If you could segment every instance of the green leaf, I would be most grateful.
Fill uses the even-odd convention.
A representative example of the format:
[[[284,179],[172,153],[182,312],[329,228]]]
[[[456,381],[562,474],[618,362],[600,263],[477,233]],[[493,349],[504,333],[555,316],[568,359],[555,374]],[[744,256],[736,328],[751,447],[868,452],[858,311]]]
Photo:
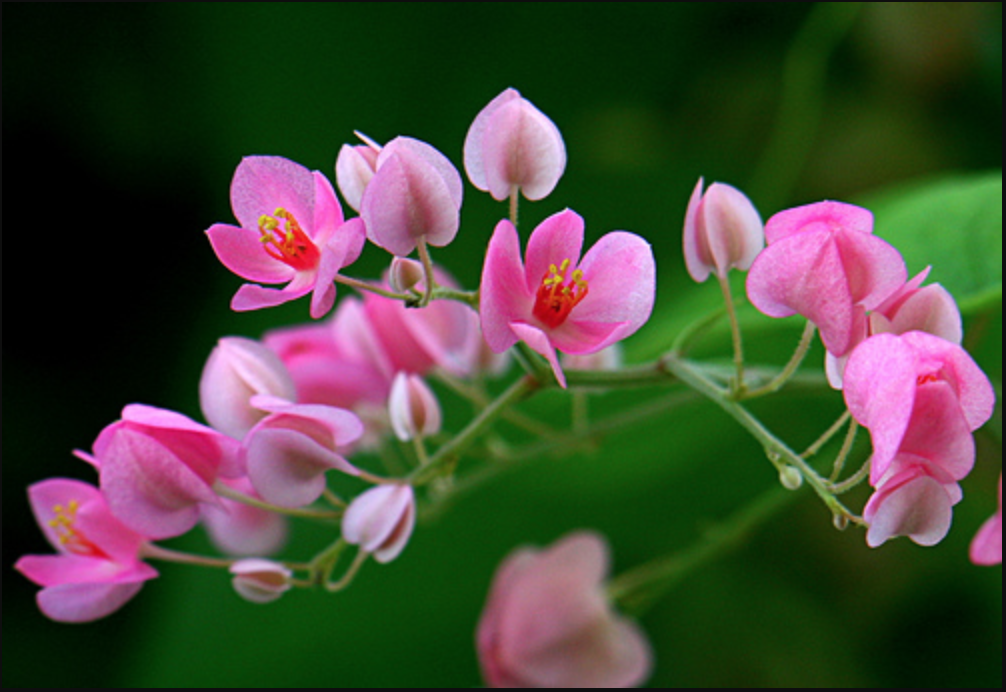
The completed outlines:
[[[991,174],[956,176],[895,189],[870,196],[864,204],[876,214],[876,233],[893,244],[902,252],[913,275],[932,265],[933,269],[931,280],[940,283],[956,297],[964,313],[977,313],[994,306],[1002,297],[1002,175],[1000,171]]]

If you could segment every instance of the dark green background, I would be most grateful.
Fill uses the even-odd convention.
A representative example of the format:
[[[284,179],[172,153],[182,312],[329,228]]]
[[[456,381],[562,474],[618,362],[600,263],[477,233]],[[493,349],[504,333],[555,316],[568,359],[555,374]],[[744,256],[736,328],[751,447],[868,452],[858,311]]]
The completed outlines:
[[[821,88],[825,108],[809,157],[793,190],[773,188],[771,171],[755,179],[778,111],[784,58],[812,7],[801,3],[3,3],[5,222],[15,276],[8,282],[7,409],[3,472],[4,687],[191,686],[477,686],[473,633],[493,569],[520,542],[549,543],[570,530],[591,526],[612,537],[619,570],[689,544],[703,528],[774,484],[759,448],[710,406],[696,405],[648,429],[620,434],[598,454],[540,460],[468,498],[438,523],[421,528],[401,560],[386,568],[368,567],[355,588],[340,597],[298,592],[269,609],[239,602],[222,574],[169,566],[123,613],[86,628],[51,625],[33,607],[34,587],[8,569],[21,554],[48,551],[24,501],[25,486],[51,476],[90,477],[69,450],[87,446],[128,402],[144,402],[198,415],[197,381],[214,340],[306,319],[307,305],[252,315],[230,314],[227,300],[240,282],[217,264],[201,232],[215,221],[231,221],[227,185],[240,156],[275,153],[330,173],[339,147],[357,128],[382,141],[404,133],[431,142],[460,165],[463,139],[473,116],[504,87],[516,86],[562,128],[570,154],[569,172],[553,197],[524,211],[528,225],[568,205],[584,215],[592,238],[617,227],[641,233],[653,243],[662,274],[657,318],[640,338],[637,355],[672,336],[682,302],[704,290],[689,285],[680,256],[680,227],[689,193],[699,175],[747,187],[766,216],[784,206],[827,198],[851,200],[886,185],[946,172],[1002,169],[1002,3],[871,3],[838,47]],[[966,564],[967,543],[994,508],[1002,443],[982,434],[980,463],[949,541],[930,551],[902,542],[869,552],[860,532],[837,533],[810,492],[733,556],[692,576],[644,620],[660,659],[655,686],[786,686],[1001,687],[1001,569],[979,570]],[[469,286],[477,282],[487,237],[503,209],[469,187],[463,232],[439,258]],[[826,392],[757,408],[796,447],[811,441],[840,412],[840,399]],[[976,347],[989,374],[1001,383],[1001,304]],[[752,348],[756,356],[780,362],[795,336],[771,332],[773,348]],[[305,557],[327,537],[298,529],[292,557]],[[388,258],[370,249],[356,271],[375,277]],[[563,420],[564,400],[547,397],[532,410]],[[618,410],[638,396],[599,399],[595,411]],[[464,424],[462,408],[447,412],[451,428]],[[198,534],[180,545],[204,551]]]

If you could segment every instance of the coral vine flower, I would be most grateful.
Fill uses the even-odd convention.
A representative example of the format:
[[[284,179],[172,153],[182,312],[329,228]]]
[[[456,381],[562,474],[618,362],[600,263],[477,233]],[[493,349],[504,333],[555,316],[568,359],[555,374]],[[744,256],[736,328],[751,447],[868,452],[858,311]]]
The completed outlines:
[[[224,554],[236,557],[266,557],[276,554],[285,546],[289,536],[289,522],[287,517],[223,497],[218,505],[206,505],[202,507],[202,523],[213,545]],[[263,500],[247,477],[235,479],[221,479],[221,484],[248,497]]]
[[[566,149],[560,132],[552,121],[514,89],[507,89],[490,103],[476,118],[467,136],[464,148],[465,169],[475,188],[489,192],[498,201],[507,200],[518,188],[530,201],[542,200],[553,191],[564,173],[567,161]]]
[[[981,566],[994,566],[1002,563],[1002,477],[999,486],[999,509],[996,515],[983,526],[971,547],[971,558],[974,563]]]
[[[546,551],[523,549],[511,555],[497,573],[477,634],[478,653],[485,681],[492,688],[631,688],[644,683],[652,666],[652,652],[643,634],[636,625],[614,613],[606,595],[604,585],[610,565],[609,551],[603,539],[591,533],[570,535]]]
[[[246,157],[237,168],[231,187],[231,203],[240,227],[218,224],[208,229],[207,234],[217,256],[226,267],[239,276],[254,283],[242,286],[231,303],[235,311],[247,311],[276,306],[312,293],[311,316],[319,320],[333,308],[336,296],[334,280],[339,271],[357,260],[365,243],[365,230],[360,219],[344,222],[343,212],[330,182],[318,171],[313,172],[283,157]],[[285,282],[287,286],[281,290],[264,288],[256,283],[276,284]]]
[[[58,622],[74,624],[88,623],[108,616],[120,609],[140,591],[144,583],[159,576],[156,571],[140,560],[147,539],[124,525],[112,515],[102,494],[93,486],[76,481],[56,479],[36,484],[29,489],[30,502],[39,525],[59,555],[23,557],[15,568],[42,589],[38,596],[38,605],[46,616]]]
[[[637,235],[621,232],[607,234],[580,260],[584,237],[584,221],[578,214],[567,210],[549,218],[533,232],[527,248],[526,263],[521,260],[518,232],[510,221],[500,222],[490,243],[481,284],[481,319],[485,338],[493,352],[502,353],[521,340],[548,360],[560,384],[565,388],[565,380],[555,350],[574,355],[594,353],[632,335],[649,320],[655,300],[655,263],[650,245]]]
[[[416,518],[415,493],[410,485],[381,485],[365,492],[353,500],[346,512],[342,524],[343,538],[351,545],[358,545],[362,551],[373,555],[377,562],[384,564],[394,561],[406,547],[414,529]]]
[[[387,144],[378,156],[375,176],[367,183],[361,199],[361,215],[365,222],[367,236],[373,243],[397,256],[406,257],[422,242],[442,248],[452,242],[460,228],[460,210],[463,199],[463,183],[460,175],[453,165],[444,155],[428,144],[411,138],[399,137]]]
[[[248,475],[257,492],[268,502],[282,507],[297,508],[311,504],[321,496],[326,488],[325,473],[330,470],[337,470],[355,477],[361,473],[341,455],[364,435],[364,426],[358,417],[350,411],[320,405],[297,405],[267,396],[257,396],[252,399],[253,405],[269,413],[246,437],[244,447]]]
[[[201,505],[219,505],[213,486],[221,476],[235,478],[241,475],[239,464],[239,442],[177,413],[134,404],[125,408],[121,420],[106,428],[95,442],[93,455],[77,452],[78,456],[96,467],[100,471],[101,488],[114,515],[133,530],[157,540],[179,536],[191,530],[199,521]]]
[[[904,451],[929,459],[945,470],[952,480],[961,480],[970,472],[974,462],[974,444],[970,434],[983,426],[993,416],[996,399],[995,391],[989,379],[962,347],[934,336],[919,331],[900,336],[885,334],[873,337],[858,347],[850,359],[845,374],[845,398],[850,411],[857,421],[871,432],[874,449],[870,482],[875,486],[888,474],[896,457]]]
[[[907,269],[899,252],[889,244],[873,235],[873,214],[866,209],[834,202],[823,202],[781,212],[768,221],[766,228],[768,247],[754,262],[748,278],[748,295],[754,306],[769,317],[784,318],[799,314],[817,326],[828,351],[838,358],[846,355],[854,346],[854,335],[862,328],[867,312],[879,306],[907,282]]]
[[[747,271],[765,247],[765,232],[761,216],[748,198],[734,187],[715,182],[703,194],[704,180],[700,179],[693,193],[687,212],[684,233],[684,253],[689,273],[696,282],[703,283],[714,273],[723,280],[731,269]]]

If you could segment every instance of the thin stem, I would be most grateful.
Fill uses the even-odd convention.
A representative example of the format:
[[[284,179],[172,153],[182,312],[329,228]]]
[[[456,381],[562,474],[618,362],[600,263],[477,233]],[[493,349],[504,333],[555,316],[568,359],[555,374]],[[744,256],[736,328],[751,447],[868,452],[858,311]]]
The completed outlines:
[[[420,238],[417,247],[418,253],[424,268],[424,273],[425,277],[424,282],[425,290],[421,301],[418,307],[425,307],[429,305],[432,300],[436,286],[433,264],[425,238]]]
[[[849,428],[848,433],[834,465],[833,473],[830,480],[833,486],[838,482],[844,470],[847,461],[855,445],[859,430],[859,424],[854,419]]]
[[[800,456],[805,459],[809,459],[815,456],[847,425],[851,418],[851,413],[846,411],[830,429]]]
[[[795,495],[779,489],[775,489],[767,493],[714,528],[708,531],[690,548],[641,566],[619,576],[611,582],[608,589],[611,599],[623,610],[637,617],[642,615],[674,587],[697,570],[741,545],[752,532],[792,502]]]
[[[841,483],[836,483],[832,485],[831,489],[834,494],[841,496],[851,491],[857,487],[869,477],[872,466],[868,460],[855,474],[845,481]]]
[[[348,503],[329,489],[327,487],[323,493],[323,498],[332,506],[340,510],[344,510],[348,508]]]
[[[745,363],[743,339],[732,290],[728,278],[724,276],[719,278],[720,286],[724,296],[725,305],[732,332],[734,355],[734,362],[736,369],[736,380],[733,390],[736,395],[741,395],[745,390],[745,380],[744,367]]]
[[[748,400],[758,398],[777,393],[793,378],[803,363],[811,347],[817,330],[813,323],[808,323],[796,351],[790,361],[778,376],[766,385],[757,389],[745,392],[740,400]]]
[[[480,388],[471,385],[440,369],[436,375],[438,380],[456,393],[470,402],[480,411],[489,406],[492,400],[490,396]],[[518,411],[511,409],[503,413],[503,419],[519,428],[538,437],[549,438],[555,438],[561,435],[558,431]]]
[[[521,377],[508,390],[489,406],[449,443],[440,448],[430,460],[428,465],[413,472],[409,480],[413,486],[425,485],[454,467],[463,455],[496,421],[506,410],[529,397],[540,388],[538,381],[531,377]]]
[[[394,292],[373,284],[341,275],[337,275],[334,279],[335,283],[344,285],[352,288],[362,293],[369,292],[390,299],[402,301],[409,301],[414,299],[414,296],[407,294],[402,294]]]
[[[550,367],[539,355],[524,342],[520,341],[511,350],[515,358],[525,370],[530,375],[538,381],[542,383],[553,383],[558,384]]]
[[[862,520],[847,509],[835,496],[831,490],[828,482],[818,474],[807,462],[765,428],[763,424],[738,402],[733,400],[726,391],[712,382],[699,370],[686,361],[673,357],[668,357],[665,361],[670,369],[686,384],[705,396],[719,406],[761,443],[773,464],[779,469],[789,466],[799,471],[836,518],[862,525]]]
[[[216,494],[224,498],[255,508],[290,517],[310,519],[329,523],[338,521],[342,516],[342,512],[306,509],[292,509],[276,506],[246,495],[219,482],[213,487]]]
[[[338,593],[348,588],[352,583],[367,560],[371,555],[361,550],[358,553],[354,561],[343,577],[337,582],[330,582],[326,579],[324,586],[329,593]]]
[[[140,556],[145,559],[186,565],[212,568],[217,569],[229,569],[238,561],[231,559],[219,559],[193,555],[163,548],[153,544],[146,544],[141,548]]]
[[[688,326],[678,337],[673,344],[671,352],[681,357],[687,356],[693,345],[717,324],[727,315],[727,311],[725,307],[704,317]]]
[[[519,201],[520,191],[518,186],[513,186],[511,192],[509,200],[510,209],[509,216],[511,222],[515,228],[519,228]]]
[[[474,310],[478,312],[480,305],[480,293],[477,291],[468,292],[441,286],[436,286],[432,295],[432,300],[450,300],[466,304]]]
[[[412,443],[420,468],[428,466],[430,462],[430,458],[425,445],[424,438],[420,435],[416,434],[412,439]]]

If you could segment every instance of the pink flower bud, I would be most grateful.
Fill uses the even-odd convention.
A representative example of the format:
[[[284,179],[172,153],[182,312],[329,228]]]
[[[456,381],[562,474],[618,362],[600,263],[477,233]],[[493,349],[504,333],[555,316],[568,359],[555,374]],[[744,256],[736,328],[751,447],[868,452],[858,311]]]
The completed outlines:
[[[920,546],[931,547],[940,543],[948,534],[952,523],[954,506],[959,503],[963,496],[959,485],[945,477],[937,466],[928,463],[923,459],[905,455],[895,460],[896,469],[881,484],[864,511],[864,519],[870,526],[867,538],[870,547],[877,548],[893,538],[900,536],[907,537]]]
[[[347,543],[359,546],[364,552],[372,554],[379,563],[386,564],[396,559],[404,549],[413,531],[416,518],[415,496],[412,487],[407,485],[383,485],[371,489],[357,497],[348,508],[342,522],[343,536]]]
[[[422,241],[441,248],[452,242],[460,227],[460,210],[463,198],[463,184],[459,173],[447,158],[431,146],[415,139],[400,137],[385,145],[378,159],[376,173],[363,194],[360,213],[365,223],[368,237],[373,243],[398,256],[407,257]]]
[[[389,279],[392,289],[399,293],[403,293],[415,287],[424,280],[425,272],[422,264],[414,260],[398,257],[396,257],[392,262]]]
[[[440,406],[433,392],[419,376],[399,372],[393,384],[389,401],[390,420],[396,435],[401,441],[406,442],[416,437],[428,437],[436,434],[441,430],[442,418]]]
[[[971,547],[971,559],[978,566],[994,566],[1002,563],[1002,476],[999,485],[999,511],[982,528]]]
[[[605,584],[610,566],[609,550],[604,540],[591,532],[570,535],[547,550],[522,549],[510,556],[497,573],[477,634],[478,651],[483,674],[488,686],[496,688],[628,688],[642,685],[652,669],[652,651],[644,635],[636,625],[614,612],[606,594]]]
[[[764,225],[758,212],[749,199],[737,189],[725,184],[715,183],[703,194],[704,181],[700,179],[691,199],[686,216],[684,235],[684,252],[689,273],[696,282],[703,283],[714,273],[721,278],[726,277],[730,269],[748,271],[765,246],[765,236]]]
[[[293,401],[296,397],[296,389],[290,374],[277,355],[263,344],[245,338],[226,338],[220,340],[206,364],[200,384],[200,398],[203,414],[212,427],[225,434],[240,440],[267,414],[251,405],[250,400],[257,395],[266,395]]]
[[[366,143],[358,146],[344,145],[339,154],[336,164],[336,176],[339,189],[348,205],[356,211],[360,211],[364,191],[376,172],[378,157],[381,151],[381,147],[360,133],[355,134]]]
[[[465,166],[470,180],[477,189],[490,192],[497,201],[506,200],[518,188],[528,200],[541,200],[552,192],[563,175],[567,161],[566,149],[560,132],[552,121],[514,89],[508,89],[491,102],[476,118],[467,136],[464,149]]]
[[[230,571],[234,578],[232,583],[235,590],[243,599],[256,604],[266,604],[274,602],[291,589],[291,580],[293,573],[281,564],[259,559],[250,559],[238,562],[231,567]]]

